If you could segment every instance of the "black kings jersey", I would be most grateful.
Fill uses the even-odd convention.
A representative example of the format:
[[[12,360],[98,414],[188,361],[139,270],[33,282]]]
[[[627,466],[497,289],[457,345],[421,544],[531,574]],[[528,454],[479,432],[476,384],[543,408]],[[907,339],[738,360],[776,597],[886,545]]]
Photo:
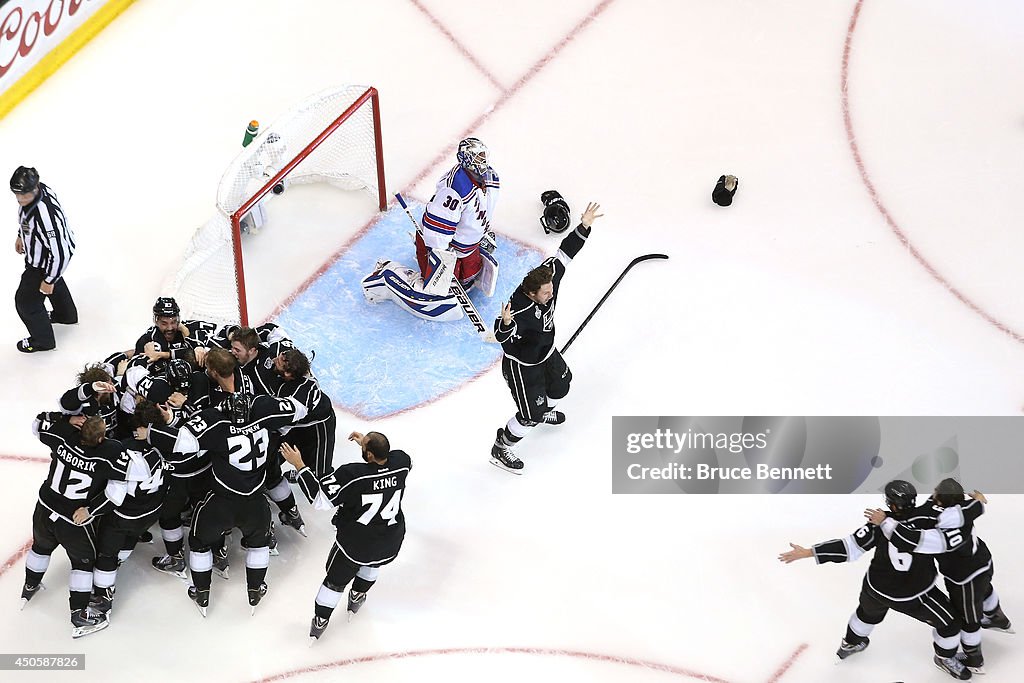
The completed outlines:
[[[501,345],[505,356],[524,365],[537,365],[548,359],[554,348],[555,330],[554,319],[556,302],[561,282],[567,266],[582,248],[591,230],[581,224],[563,239],[556,255],[545,260],[541,265],[550,268],[552,273],[553,297],[543,306],[529,298],[520,285],[513,293],[509,301],[512,311],[512,320],[507,327],[500,317],[494,323],[495,336]]]
[[[217,409],[206,409],[190,417],[180,428],[164,427],[159,432],[175,436],[170,452],[184,454],[207,452],[212,466],[215,490],[228,495],[247,496],[258,494],[264,483],[269,453],[270,432],[278,430],[305,415],[305,407],[291,399],[280,399],[266,395],[253,398],[250,404],[249,417],[245,424],[237,425],[224,413]],[[166,444],[160,448],[162,453],[168,452]],[[151,430],[151,442],[156,444],[152,437],[156,430]]]
[[[151,514],[160,509],[167,491],[168,480],[164,473],[164,461],[158,450],[144,441],[131,438],[122,442],[126,452],[128,461],[125,475],[126,495],[122,503],[115,508],[114,514],[126,519],[137,519]]]
[[[927,592],[934,585],[937,575],[935,564],[932,557],[901,551],[887,539],[880,528],[872,524],[866,524],[849,536],[813,545],[814,557],[818,563],[833,562],[851,562],[873,549],[873,555],[865,577],[865,584],[881,596],[896,601],[911,600]]]
[[[87,507],[92,515],[100,514],[113,508],[114,502],[105,497],[105,489],[110,480],[124,480],[127,467],[127,457],[120,442],[112,439],[105,439],[99,445],[92,447],[81,445],[81,432],[67,422],[66,418],[59,413],[40,413],[33,423],[33,433],[37,435],[40,441],[51,448],[51,463],[45,480],[39,490],[39,502],[51,512],[72,523],[75,511],[82,507]]]
[[[901,551],[934,554],[941,574],[952,583],[965,584],[991,567],[991,554],[986,544],[977,535],[973,525],[975,520],[984,513],[986,507],[980,502],[974,499],[946,508],[938,507],[930,498],[926,505],[916,508],[909,519],[896,525],[889,541]]]
[[[337,529],[337,546],[347,559],[358,565],[375,566],[386,564],[396,558],[404,539],[406,528],[402,506],[407,477],[411,469],[411,458],[402,450],[392,450],[385,465],[362,462],[344,464],[319,479],[308,467],[299,472],[299,485],[306,496],[318,508],[339,506],[333,521]]]

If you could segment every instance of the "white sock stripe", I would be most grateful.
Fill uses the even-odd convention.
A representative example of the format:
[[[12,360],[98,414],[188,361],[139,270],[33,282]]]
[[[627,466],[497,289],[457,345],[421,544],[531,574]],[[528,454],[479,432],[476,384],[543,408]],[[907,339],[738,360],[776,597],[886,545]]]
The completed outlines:
[[[507,423],[506,428],[511,434],[519,439],[525,438],[529,433],[530,427],[525,427],[515,415]]]
[[[115,585],[116,580],[117,570],[108,571],[93,569],[93,583],[96,587],[103,588],[107,588]]]
[[[174,542],[182,540],[184,537],[184,528],[180,526],[175,529],[161,529],[161,535],[164,542]]]
[[[562,399],[553,399],[549,396],[546,396],[546,401],[548,409],[553,409],[558,403]]]
[[[961,643],[968,646],[978,646],[981,642],[981,631],[979,630],[971,632],[961,631],[960,638]]]
[[[361,566],[358,570],[356,574],[358,577],[368,581],[376,581],[380,571],[379,567],[375,567]]]
[[[31,550],[28,551],[26,558],[26,568],[34,572],[43,573],[47,570],[50,560],[50,555],[40,555]]]
[[[69,580],[69,587],[71,592],[91,592],[93,584],[93,572],[73,569],[70,573]]]
[[[854,613],[851,617],[848,623],[851,630],[856,634],[862,637],[868,637],[871,633],[875,625],[864,622]]]
[[[999,604],[999,598],[993,586],[990,594],[985,599],[982,604],[983,610],[986,611],[994,611]]]
[[[280,502],[285,500],[291,493],[290,483],[286,479],[282,478],[282,480],[275,486],[267,491],[269,496],[274,502]]]
[[[943,637],[938,634],[937,630],[933,628],[932,633],[934,643],[939,647],[948,650],[955,650],[958,648],[959,640],[959,634],[947,637]]]
[[[247,568],[258,569],[263,569],[268,567],[270,554],[268,546],[254,548],[248,548],[247,550],[245,563]]]
[[[195,572],[203,572],[212,571],[213,565],[213,555],[212,551],[198,552],[189,551],[189,568]]]
[[[333,609],[336,608],[340,601],[342,593],[332,590],[321,584],[315,599],[316,604]]]

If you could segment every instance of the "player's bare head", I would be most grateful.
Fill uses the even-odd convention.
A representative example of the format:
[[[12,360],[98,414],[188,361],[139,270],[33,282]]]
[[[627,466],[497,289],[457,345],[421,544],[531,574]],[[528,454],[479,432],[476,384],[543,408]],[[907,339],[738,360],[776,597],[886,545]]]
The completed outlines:
[[[490,169],[488,163],[488,148],[477,138],[471,137],[462,140],[459,144],[457,154],[457,159],[462,167],[478,178],[485,176]]]
[[[965,500],[965,493],[961,483],[952,478],[946,478],[939,483],[934,490],[933,496],[936,504],[944,508],[953,506]]]
[[[368,462],[375,462],[382,464],[387,461],[391,449],[388,438],[380,432],[372,431],[365,434],[361,445],[363,458]]]
[[[237,366],[237,361],[234,355],[226,350],[218,348],[213,348],[207,354],[205,360],[205,365],[212,378],[226,379],[232,376]]]
[[[113,379],[105,364],[97,363],[91,363],[84,366],[83,371],[78,374],[77,379],[78,384],[91,384],[95,382],[103,382],[112,383]]]
[[[163,424],[164,420],[163,415],[159,407],[152,402],[146,399],[139,399],[136,401],[134,413],[131,414],[128,421],[131,428],[155,424]]]
[[[300,350],[292,348],[285,351],[278,355],[275,361],[275,368],[280,376],[289,381],[307,376],[310,371],[310,363],[308,358]]]
[[[538,266],[527,273],[522,282],[521,286],[525,294],[530,298],[538,303],[545,304],[553,297],[552,270],[547,266]]]
[[[899,519],[905,517],[916,505],[917,490],[911,483],[904,480],[894,480],[887,483],[884,489],[885,500],[893,517]]]
[[[90,447],[99,445],[104,439],[106,430],[106,424],[102,417],[94,415],[86,418],[81,427],[81,443],[85,446]]]
[[[249,361],[257,355],[260,341],[258,333],[253,328],[247,327],[240,327],[232,333],[231,340],[231,353],[235,356],[239,363],[244,363]]]

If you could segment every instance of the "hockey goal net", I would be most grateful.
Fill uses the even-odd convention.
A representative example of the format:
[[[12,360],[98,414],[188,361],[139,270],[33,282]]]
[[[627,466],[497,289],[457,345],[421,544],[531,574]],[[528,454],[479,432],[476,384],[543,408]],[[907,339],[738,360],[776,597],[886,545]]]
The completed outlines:
[[[252,226],[264,211],[263,204],[291,184],[325,182],[344,190],[363,190],[376,197],[380,211],[386,208],[378,94],[375,88],[366,86],[340,86],[316,93],[261,130],[231,163],[219,183],[216,214],[194,233],[181,266],[164,290],[178,300],[184,317],[226,323],[249,324],[246,296],[243,249],[243,225]]]

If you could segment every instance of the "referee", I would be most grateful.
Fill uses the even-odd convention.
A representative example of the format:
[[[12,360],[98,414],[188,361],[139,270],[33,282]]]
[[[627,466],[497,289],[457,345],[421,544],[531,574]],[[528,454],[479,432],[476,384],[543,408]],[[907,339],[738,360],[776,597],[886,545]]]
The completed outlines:
[[[11,178],[10,187],[20,205],[19,216],[20,229],[15,244],[16,252],[25,256],[25,269],[15,296],[16,311],[27,328],[29,336],[17,343],[18,350],[25,353],[52,350],[56,346],[51,322],[61,324],[77,324],[78,318],[77,309],[63,277],[72,257],[75,247],[74,235],[68,226],[58,200],[49,187],[41,183],[36,169],[20,165]],[[49,296],[53,315],[48,315],[44,302]]]

